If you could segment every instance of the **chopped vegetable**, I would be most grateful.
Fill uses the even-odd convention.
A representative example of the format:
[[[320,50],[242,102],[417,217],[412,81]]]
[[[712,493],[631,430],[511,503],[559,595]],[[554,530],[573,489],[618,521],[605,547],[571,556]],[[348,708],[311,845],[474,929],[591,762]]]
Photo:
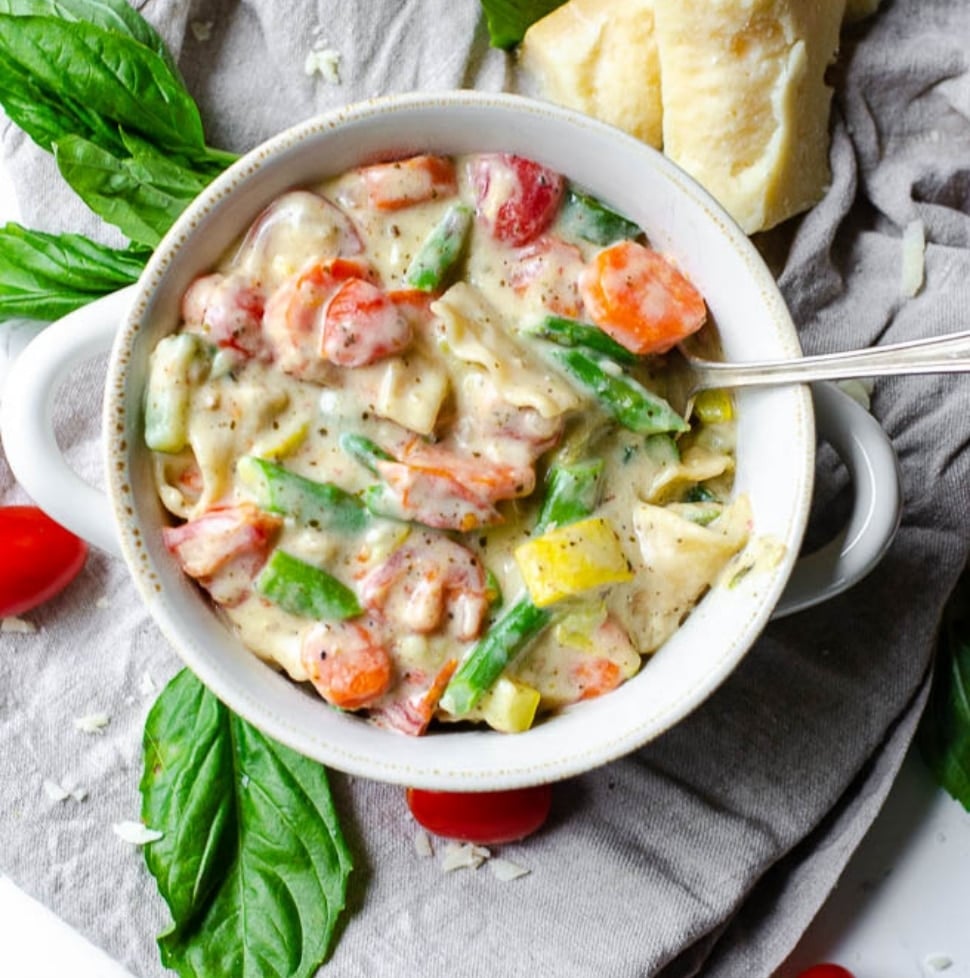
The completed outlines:
[[[613,362],[581,349],[557,349],[552,350],[551,356],[564,366],[568,372],[594,395],[604,409],[626,428],[644,434],[685,431],[689,429],[687,422],[660,396],[650,391],[633,378],[621,371]]]
[[[501,675],[481,702],[482,714],[487,724],[492,728],[503,732],[514,733],[525,731],[532,726],[541,697],[538,689]]]
[[[633,222],[620,215],[592,196],[570,187],[566,195],[560,218],[563,229],[569,234],[599,245],[608,245],[624,239],[636,239],[642,235],[641,229]]]
[[[277,548],[270,556],[255,582],[256,590],[291,614],[319,619],[337,620],[354,617],[362,613],[362,609],[353,591],[324,570],[301,560]]]
[[[552,619],[552,613],[536,606],[529,598],[523,597],[507,609],[468,653],[453,676],[440,701],[440,708],[454,716],[463,716],[475,707],[483,696],[494,684],[508,663],[524,649]]]
[[[696,397],[694,403],[694,412],[700,420],[706,424],[714,424],[732,421],[734,417],[733,399],[728,391],[722,389],[702,390]]]
[[[368,511],[359,498],[331,483],[321,483],[304,477],[268,460],[251,456],[243,456],[237,464],[237,471],[242,481],[254,494],[258,504],[269,512],[291,516],[300,524],[322,529],[332,529],[342,532],[357,532],[364,528],[369,520]]]
[[[548,316],[538,324],[527,329],[528,334],[538,336],[564,347],[582,347],[604,355],[621,364],[632,365],[638,362],[638,357],[596,326],[560,316]]]
[[[595,508],[599,491],[599,483],[604,464],[602,460],[598,459],[565,465],[555,465],[550,468],[546,481],[545,498],[533,531],[534,535],[542,534],[552,528],[569,524],[586,516]]]
[[[633,571],[615,531],[606,518],[592,517],[550,531],[539,537],[527,541],[515,549],[515,557],[532,600],[541,609],[565,598],[596,588],[633,579]]]
[[[551,225],[557,215],[565,184],[561,175],[534,161],[510,154],[484,154],[475,158],[472,170],[476,196],[476,214],[496,240],[515,247],[526,245],[535,239]]]
[[[431,231],[410,263],[404,279],[407,284],[422,291],[429,292],[439,290],[447,275],[459,258],[472,225],[473,210],[465,204],[454,204],[445,214],[439,223]]]
[[[579,287],[588,314],[594,322],[630,351],[641,355],[666,352],[702,326],[707,318],[706,306],[701,295],[686,277],[665,257],[641,244],[627,240],[611,245],[598,253],[580,276]]]
[[[306,634],[302,643],[301,658],[309,679],[320,694],[328,703],[341,709],[354,710],[371,706],[387,692],[393,679],[393,665],[389,653],[370,628],[358,621],[321,621]]]
[[[452,161],[447,156],[421,155],[393,162],[362,167],[359,171],[365,185],[369,204],[379,210],[392,211],[407,207],[435,198],[449,197],[457,193],[457,178]]]
[[[177,453],[187,446],[190,408],[192,389],[204,380],[211,365],[211,358],[208,347],[198,335],[191,333],[179,333],[162,339],[156,346],[151,359],[145,406],[145,440],[148,447],[154,451]]]
[[[394,461],[393,456],[370,439],[361,435],[350,433],[345,433],[340,436],[339,441],[341,448],[353,457],[374,474],[378,474],[377,461]]]

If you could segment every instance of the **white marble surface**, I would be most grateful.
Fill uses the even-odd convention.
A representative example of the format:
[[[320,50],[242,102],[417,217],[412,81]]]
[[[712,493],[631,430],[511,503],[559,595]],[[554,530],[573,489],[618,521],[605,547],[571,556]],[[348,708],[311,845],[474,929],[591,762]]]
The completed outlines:
[[[970,978],[970,926],[966,923],[970,902],[970,814],[933,785],[919,758],[911,751],[883,811],[848,866],[847,871],[779,978],[794,978],[800,969],[824,960],[843,964],[858,978]],[[0,975],[16,975],[20,978],[125,978],[130,975],[0,875]],[[0,390],[12,359],[39,328],[33,323],[0,324]],[[17,217],[17,201],[8,177],[0,164],[0,222]]]

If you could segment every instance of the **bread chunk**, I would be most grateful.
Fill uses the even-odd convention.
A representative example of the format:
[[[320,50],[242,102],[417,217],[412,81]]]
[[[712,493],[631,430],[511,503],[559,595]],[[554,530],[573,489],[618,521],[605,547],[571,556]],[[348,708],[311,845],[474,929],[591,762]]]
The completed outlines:
[[[816,204],[831,181],[828,159],[831,90],[825,83],[825,70],[836,56],[846,0],[655,0],[655,26],[663,84],[663,143],[665,153],[708,189],[748,233],[766,229]]]
[[[571,0],[528,28],[520,50],[520,65],[538,85],[540,94],[552,101],[584,112],[624,130],[656,148],[660,148],[662,136],[660,71],[654,28],[654,0]]]

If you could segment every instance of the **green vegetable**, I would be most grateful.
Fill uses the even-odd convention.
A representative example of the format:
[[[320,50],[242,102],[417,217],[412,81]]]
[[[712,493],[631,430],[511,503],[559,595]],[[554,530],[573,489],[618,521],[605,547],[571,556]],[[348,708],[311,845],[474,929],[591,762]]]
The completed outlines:
[[[342,449],[352,456],[370,471],[376,474],[378,470],[376,463],[380,461],[394,461],[394,457],[370,439],[361,435],[346,433],[340,436],[339,443]]]
[[[99,216],[120,228],[140,248],[110,249],[75,235],[49,235],[9,225],[0,232],[0,319],[14,317],[53,319],[134,280],[158,241],[189,201],[236,156],[206,146],[200,114],[161,38],[126,0],[0,0],[0,105],[10,119],[43,148],[53,153],[64,178]]]
[[[406,282],[414,288],[428,292],[438,290],[450,270],[456,263],[463,249],[472,225],[473,209],[465,204],[455,204],[448,209],[438,224],[431,230],[412,260],[405,275]]]
[[[598,459],[567,465],[555,465],[550,468],[546,481],[546,494],[532,534],[539,535],[553,527],[563,526],[588,516],[595,507],[599,490],[599,483],[603,468],[603,461]]]
[[[30,81],[31,90],[47,94],[48,106],[56,98],[62,111],[24,111],[23,98],[10,97],[4,84],[4,106],[13,121],[45,148],[52,149],[57,140],[67,134],[85,135],[100,146],[120,148],[119,129],[139,133],[170,150],[192,158],[206,155],[200,112],[179,77],[161,55],[130,37],[83,20],[69,21],[57,16],[15,16],[0,14],[0,62],[3,73],[14,72]],[[63,124],[73,116],[74,126]]]
[[[145,405],[145,443],[154,452],[179,453],[188,443],[190,409],[192,389],[205,378],[211,364],[210,350],[198,334],[180,333],[165,337],[157,344],[151,358]]]
[[[132,241],[151,247],[155,247],[183,210],[207,185],[209,177],[162,157],[148,143],[125,136],[126,148],[131,155],[117,155],[79,136],[65,136],[54,144],[55,159],[61,174],[93,212],[118,228]]]
[[[676,441],[668,433],[660,433],[647,436],[644,440],[644,446],[647,456],[659,465],[675,465],[681,461],[680,451]]]
[[[26,229],[14,222],[0,227],[0,321],[9,318],[33,318],[51,321],[73,311],[104,294],[117,290],[137,280],[149,254],[147,250],[115,249],[96,243],[81,235],[71,234],[54,235]]]
[[[689,425],[664,399],[650,391],[620,369],[613,362],[581,349],[553,349],[552,356],[563,365],[569,373],[594,394],[604,409],[622,425],[634,431],[645,434],[689,430]]]
[[[322,529],[332,529],[342,532],[358,532],[368,524],[368,511],[357,497],[331,483],[321,483],[304,477],[268,460],[252,456],[244,456],[237,464],[237,471],[244,484],[253,492],[260,507],[270,512],[291,516],[300,524]]]
[[[0,13],[21,16],[37,15],[59,17],[69,23],[85,21],[115,33],[125,35],[151,49],[163,59],[174,73],[178,70],[163,41],[151,25],[138,14],[126,0],[0,0]]]
[[[355,617],[363,612],[354,592],[327,572],[279,549],[275,549],[254,582],[256,590],[286,611],[299,616],[328,620],[339,620]]]
[[[224,707],[189,671],[183,669],[164,689],[147,717],[143,737],[142,817],[146,825],[164,834],[143,849],[146,863],[170,911],[173,923],[158,938],[162,963],[185,978],[232,975],[236,978],[310,978],[327,956],[345,900],[352,859],[341,831],[324,767],[271,740]]]
[[[584,347],[602,354],[619,363],[629,365],[637,364],[640,358],[617,342],[595,325],[588,324],[564,317],[549,315],[538,324],[527,328],[524,332],[543,338],[563,347]]]
[[[935,671],[929,699],[918,730],[917,742],[924,760],[944,789],[970,812],[970,570],[965,570],[945,610],[937,649]]]
[[[532,24],[563,4],[566,0],[481,0],[481,4],[486,17],[491,45],[500,48],[512,48],[521,41],[526,31]]]
[[[441,707],[455,716],[462,716],[468,713],[494,685],[503,671],[553,619],[551,610],[537,607],[528,596],[523,596],[505,611],[466,655],[447,686],[440,702]],[[566,525],[588,516],[595,506],[603,463],[597,460],[569,465],[554,466],[547,477],[545,498],[537,523],[538,532],[551,524]]]
[[[642,232],[638,225],[612,210],[596,198],[578,191],[574,188],[570,188],[562,205],[560,220],[562,229],[567,234],[603,246],[625,239],[635,239],[641,236]]]
[[[528,597],[523,597],[508,609],[475,645],[459,666],[445,690],[440,701],[440,707],[455,716],[463,716],[475,707],[481,698],[494,684],[504,669],[552,619],[552,612],[536,607]]]

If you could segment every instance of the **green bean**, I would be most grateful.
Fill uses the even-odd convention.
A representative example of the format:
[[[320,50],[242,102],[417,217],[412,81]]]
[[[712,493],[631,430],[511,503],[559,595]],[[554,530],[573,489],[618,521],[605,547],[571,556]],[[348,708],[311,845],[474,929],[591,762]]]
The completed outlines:
[[[454,204],[445,214],[424,240],[407,269],[405,281],[414,288],[428,292],[437,290],[460,256],[472,225],[473,211],[467,204]]]
[[[575,236],[599,245],[607,245],[623,239],[635,239],[641,237],[643,233],[638,225],[617,213],[592,196],[570,188],[564,201],[560,220],[562,230],[568,235]]]
[[[320,483],[302,476],[268,460],[252,456],[243,456],[237,464],[237,471],[244,484],[253,492],[260,507],[269,512],[290,516],[300,524],[318,529],[332,529],[340,532],[353,533],[364,529],[369,520],[368,511],[360,499],[332,483]]]
[[[282,550],[275,549],[255,581],[256,590],[282,609],[295,615],[322,620],[339,620],[355,617],[363,612],[354,592],[340,581],[319,567],[309,564]]]
[[[622,346],[597,326],[560,316],[549,315],[537,324],[524,329],[527,334],[541,337],[563,347],[584,347],[602,354],[619,363],[630,365],[636,364],[640,359],[636,354]]]
[[[588,516],[595,507],[599,489],[599,482],[604,462],[597,459],[566,465],[555,465],[550,468],[546,481],[546,494],[533,533],[538,535],[555,526],[563,526]]]
[[[523,597],[507,610],[475,645],[459,666],[445,690],[440,701],[440,707],[455,716],[464,716],[476,706],[482,697],[495,683],[504,669],[551,621],[552,612],[535,606],[528,597]]]
[[[662,397],[650,391],[623,371],[614,363],[582,349],[553,349],[552,356],[563,365],[570,374],[593,394],[608,413],[623,426],[638,433],[649,434],[689,430],[689,425]]]

